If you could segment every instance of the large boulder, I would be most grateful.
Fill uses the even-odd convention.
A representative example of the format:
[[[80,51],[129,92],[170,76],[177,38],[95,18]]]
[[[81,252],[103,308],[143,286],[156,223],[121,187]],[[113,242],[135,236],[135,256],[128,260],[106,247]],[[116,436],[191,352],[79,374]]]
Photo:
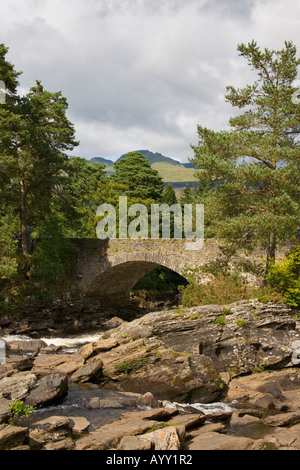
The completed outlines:
[[[266,369],[278,369],[292,366],[293,344],[299,336],[299,326],[287,306],[270,303],[262,304],[256,301],[241,301],[226,307],[213,305],[150,313],[133,321],[121,324],[117,329],[106,332],[100,341],[110,341],[114,346],[111,350],[96,351],[94,347],[89,350],[103,361],[103,385],[107,388],[121,389],[142,394],[150,391],[160,400],[199,402],[207,403],[223,398],[226,394],[227,386],[232,378]],[[273,390],[269,391],[258,391],[258,399],[272,407],[274,400],[279,400]]]
[[[180,450],[183,444],[185,436],[185,426],[179,426],[178,427],[172,426],[168,426],[159,430],[147,433],[141,436],[126,436],[122,438],[118,446],[118,450],[137,450],[135,449],[144,450],[158,450],[175,451]]]
[[[109,424],[106,424],[96,429],[76,442],[76,450],[103,450],[117,448],[121,440],[125,436],[137,436],[145,433],[163,421],[167,421],[179,413],[177,409],[167,409],[163,408],[149,411],[134,412],[124,413],[120,419]],[[148,448],[149,444],[146,444],[146,448]]]
[[[2,424],[0,427],[0,450],[6,450],[20,446],[24,444],[28,437],[29,432],[28,428],[10,425],[6,425]]]
[[[30,427],[29,434],[29,444],[32,449],[38,449],[46,443],[60,441],[65,439],[71,436],[71,425],[70,420],[66,417],[57,416],[53,416],[37,422]]]
[[[68,379],[66,375],[60,374],[51,374],[44,377],[39,380],[36,385],[28,395],[25,400],[25,404],[28,405],[40,407],[43,407],[60,403],[64,397],[68,394]]]
[[[80,383],[90,382],[93,383],[100,383],[103,377],[102,370],[103,364],[101,359],[97,358],[91,360],[78,369],[71,375],[70,380],[71,382]]]
[[[33,368],[35,375],[43,376],[54,373],[65,374],[71,374],[81,367],[84,363],[84,358],[79,355],[75,354],[46,354],[38,356],[34,361]]]
[[[20,354],[20,353],[24,354],[28,353],[33,354],[37,354],[40,350],[42,348],[47,346],[47,345],[44,341],[37,339],[34,339],[30,340],[16,340],[7,342],[7,351],[9,355],[12,352]]]
[[[1,398],[0,401],[0,424],[4,423],[4,422],[8,421],[11,416],[10,401],[3,398]]]
[[[207,432],[199,435],[187,443],[185,449],[190,451],[207,450],[221,450],[219,451],[228,450],[265,450],[267,445],[261,440],[254,440],[249,438],[243,437],[234,436],[226,435],[222,433],[212,432]]]
[[[10,377],[6,377],[0,380],[0,398],[4,398],[13,401],[22,400],[28,395],[35,385],[37,381],[37,378],[35,374],[27,372],[20,372]]]
[[[254,374],[242,377],[237,377],[230,382],[228,389],[226,400],[231,401],[236,400],[255,407],[266,409],[286,410],[286,408],[293,408],[293,403],[289,397],[290,392],[293,397],[300,388],[300,373],[296,370],[286,368],[280,371],[269,371]],[[295,409],[297,409],[297,402],[295,402]]]

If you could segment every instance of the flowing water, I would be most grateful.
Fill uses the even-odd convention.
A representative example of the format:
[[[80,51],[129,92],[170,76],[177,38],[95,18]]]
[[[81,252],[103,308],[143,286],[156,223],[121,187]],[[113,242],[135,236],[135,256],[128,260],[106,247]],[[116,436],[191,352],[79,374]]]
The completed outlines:
[[[66,416],[70,417],[75,416],[85,417],[90,423],[90,431],[102,425],[107,424],[119,418],[122,413],[139,409],[135,404],[135,397],[129,397],[121,392],[107,390],[92,384],[85,384],[81,385],[73,384],[69,384],[69,391],[67,396],[60,405],[45,408],[37,410],[25,421],[29,424],[44,419],[51,416]],[[103,331],[94,331],[86,334],[63,337],[45,337],[39,338],[49,346],[52,345],[61,347],[58,353],[74,353],[85,344],[99,340],[103,334]],[[207,404],[197,403],[192,404],[163,401],[162,406],[176,408],[183,413],[190,413],[191,406],[195,413],[211,414],[217,412],[228,412],[233,410],[234,404],[231,404],[219,402]],[[28,336],[20,335],[11,335],[3,338],[8,343],[15,341],[30,341],[33,339]],[[90,400],[95,398],[101,400],[101,408],[91,409]]]

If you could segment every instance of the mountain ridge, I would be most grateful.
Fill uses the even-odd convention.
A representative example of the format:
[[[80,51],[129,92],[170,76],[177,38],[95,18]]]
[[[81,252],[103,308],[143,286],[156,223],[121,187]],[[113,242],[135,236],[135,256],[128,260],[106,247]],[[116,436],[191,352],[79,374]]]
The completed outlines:
[[[177,160],[170,157],[167,157],[158,152],[155,153],[148,150],[134,150],[140,153],[152,164],[157,163],[168,163],[172,165],[181,166],[188,168],[194,168],[195,166],[191,163],[182,163]],[[111,160],[104,157],[94,157],[88,161],[91,163],[98,163],[104,165],[108,167],[113,167],[115,162]],[[119,161],[125,158],[128,152],[119,157],[116,161]]]

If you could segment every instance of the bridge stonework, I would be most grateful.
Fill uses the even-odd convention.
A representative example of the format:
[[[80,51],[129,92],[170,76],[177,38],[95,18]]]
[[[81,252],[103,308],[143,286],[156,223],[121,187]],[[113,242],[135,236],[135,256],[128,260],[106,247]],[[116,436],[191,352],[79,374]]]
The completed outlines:
[[[71,239],[76,248],[71,269],[71,283],[69,287],[71,295],[77,298],[90,298],[97,299],[105,305],[111,305],[128,301],[130,292],[137,282],[148,273],[159,266],[164,266],[180,274],[184,268],[193,268],[204,265],[217,259],[220,254],[219,248],[225,241],[221,239],[206,239],[201,250],[186,250],[186,240],[180,239],[109,239],[105,240],[95,239]],[[262,262],[264,253],[258,248],[249,255],[241,250],[233,257],[233,261],[241,261]],[[291,246],[286,246],[278,250],[277,257],[283,256],[290,250]]]

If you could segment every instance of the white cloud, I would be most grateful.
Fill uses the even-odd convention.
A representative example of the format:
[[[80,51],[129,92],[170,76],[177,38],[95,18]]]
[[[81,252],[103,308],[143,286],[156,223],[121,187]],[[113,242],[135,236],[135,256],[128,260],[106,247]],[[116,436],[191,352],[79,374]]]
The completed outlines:
[[[291,40],[300,48],[299,34],[300,18],[300,5],[298,0],[249,0],[242,2],[238,0],[25,0],[1,0],[0,40],[10,47],[9,59],[24,73],[21,79],[21,87],[26,90],[39,78],[47,88],[54,91],[61,90],[69,102],[69,115],[74,124],[81,143],[74,153],[86,156],[104,156],[117,157],[127,151],[144,147],[183,160],[192,155],[190,144],[197,142],[197,124],[216,129],[224,128],[234,111],[224,100],[226,85],[242,86],[252,80],[252,74],[244,60],[237,55],[237,44],[255,39],[261,47],[281,48],[286,40]]]

